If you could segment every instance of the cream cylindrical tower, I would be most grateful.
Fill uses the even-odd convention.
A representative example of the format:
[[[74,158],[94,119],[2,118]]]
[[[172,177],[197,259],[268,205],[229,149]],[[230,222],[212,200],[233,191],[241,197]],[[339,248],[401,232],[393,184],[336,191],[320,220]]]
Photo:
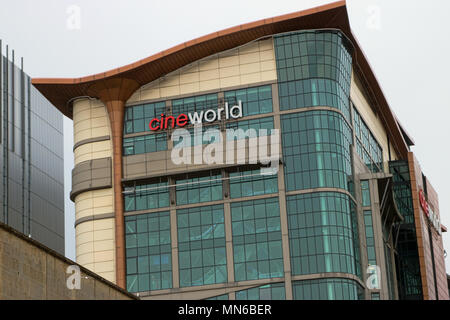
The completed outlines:
[[[76,216],[76,258],[77,262],[112,282],[116,283],[115,260],[115,230],[113,182],[108,188],[85,188],[74,196]],[[74,139],[74,159],[75,167],[92,166],[93,161],[110,160],[113,154],[112,150],[111,131],[106,108],[100,100],[85,98],[74,100],[73,107]]]

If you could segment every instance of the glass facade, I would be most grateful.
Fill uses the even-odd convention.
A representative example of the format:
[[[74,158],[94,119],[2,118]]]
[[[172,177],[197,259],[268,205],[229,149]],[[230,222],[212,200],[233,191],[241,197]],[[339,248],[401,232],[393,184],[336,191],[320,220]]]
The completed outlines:
[[[340,193],[322,192],[287,197],[287,208],[292,275],[298,275],[337,272],[359,275],[359,244],[357,230],[353,227],[356,219],[349,196]]]
[[[410,225],[414,223],[414,211],[412,199],[411,183],[410,178],[409,166],[407,161],[389,161],[390,172],[393,176],[394,186],[394,196],[396,204],[404,219],[404,224]]]
[[[222,295],[206,299],[204,300],[216,301],[225,300],[229,300],[229,295],[227,294],[223,294],[225,295]]]
[[[371,205],[370,189],[368,180],[364,180],[362,181],[361,182],[362,201],[362,206],[365,207],[370,207]]]
[[[277,175],[262,175],[260,169],[253,169],[237,168],[229,172],[230,186],[230,197],[233,199],[245,197],[255,196],[267,194],[278,193],[278,179]]]
[[[368,261],[369,265],[377,265],[376,255],[375,244],[373,225],[372,211],[370,210],[365,210],[364,213],[364,221],[365,227],[366,241],[367,251]]]
[[[249,289],[245,290],[237,291],[236,294],[236,300],[285,300],[285,287],[284,283],[276,283]]]
[[[157,118],[166,113],[166,106],[164,101],[162,102],[152,103],[134,106],[126,108],[125,115],[124,124],[125,122],[124,130],[124,134],[130,134],[143,132],[150,131],[149,124],[152,119]]]
[[[350,109],[349,100],[352,64],[352,60],[346,40],[340,32],[326,31],[305,31],[284,34],[274,37],[274,41],[276,57],[280,103],[280,110],[286,110],[318,106],[334,107],[342,112],[348,121],[350,117]]]
[[[141,292],[145,291],[167,289],[172,287],[172,263],[170,225],[170,212],[159,212],[154,213],[125,217],[126,255],[127,279],[127,290],[131,292]]]
[[[181,178],[181,177],[176,180],[176,193],[177,205],[191,204],[214,201],[222,199],[222,176],[220,172],[214,171],[208,172],[199,175],[197,174],[193,175],[187,175]]]
[[[380,293],[371,293],[371,300],[380,300]]]
[[[288,191],[318,188],[338,188],[350,191],[349,183],[352,179],[352,170],[351,153],[352,135],[351,130],[342,116],[336,112],[326,111],[311,111],[309,112],[295,113],[281,116],[282,141],[283,149],[283,157],[285,164],[285,184]]]
[[[124,196],[124,204],[126,212],[162,208],[169,206],[169,190],[168,183],[167,179],[159,179],[161,180],[153,183],[137,183],[134,185],[125,187]]]
[[[204,111],[211,109],[216,110],[218,107],[218,94],[209,94],[207,95],[203,95],[192,97],[185,98],[181,99],[177,99],[172,101],[172,113],[175,118],[182,114],[186,114],[198,112],[199,114]]]
[[[362,287],[355,281],[348,279],[340,279],[326,278],[328,279],[323,279],[300,281],[293,282],[293,296],[294,300],[362,300],[363,292]]]
[[[209,139],[206,133],[210,130],[220,130],[219,126],[213,125],[206,126],[202,125],[201,132],[198,128],[197,131],[193,128],[184,129],[190,133],[190,137],[185,139],[184,135],[181,135],[179,140],[174,141],[174,148],[180,148],[198,146],[204,144],[209,144],[217,142],[221,142],[215,140],[215,136],[213,134]]]
[[[372,172],[383,172],[383,155],[380,145],[350,100],[350,88],[352,69],[352,49],[346,38],[338,31],[325,30],[287,33],[273,36],[278,79],[276,83],[218,92],[163,102],[129,107],[124,130],[129,135],[142,132],[142,121],[147,122],[168,106],[172,106],[172,116],[215,109],[227,102],[231,106],[242,101],[243,119],[211,124],[204,128],[246,130],[273,129],[280,123],[283,175],[262,175],[259,165],[242,165],[205,168],[194,173],[168,172],[165,179],[126,186],[124,196],[125,212],[168,210],[176,217],[176,225],[171,227],[173,234],[177,234],[178,265],[172,268],[170,253],[171,239],[164,224],[157,224],[158,241],[144,250],[139,244],[150,240],[150,220],[146,220],[148,229],[139,229],[139,219],[155,216],[170,217],[169,212],[138,213],[125,219],[136,231],[127,231],[127,284],[133,292],[157,290],[173,287],[182,291],[192,287],[227,283],[230,279],[243,285],[255,280],[272,279],[281,283],[272,283],[234,292],[237,300],[283,300],[292,288],[285,288],[284,259],[290,258],[293,298],[299,300],[358,300],[364,298],[361,258],[361,246],[365,241],[369,264],[376,265],[379,258],[375,250],[374,219],[376,212],[372,205],[369,180],[361,180],[361,200],[355,180],[352,146]],[[124,138],[124,156],[167,150],[168,133],[153,134]],[[406,221],[413,216],[403,171],[404,165],[391,163],[391,170],[394,174],[394,192]],[[399,279],[405,288],[404,296],[419,288],[412,272],[406,271]],[[394,271],[387,255],[391,247],[380,250],[386,256],[390,296],[394,297]],[[404,229],[399,238],[399,248],[405,252],[412,243],[405,240],[409,235]],[[283,251],[282,228],[287,228],[288,237]],[[377,290],[368,294],[374,301],[382,296]],[[229,299],[229,294],[208,298],[212,300]],[[366,238],[361,244],[358,221]],[[226,139],[244,139],[249,137],[240,134]],[[191,141],[191,147],[208,142]],[[149,259],[138,260],[145,252]],[[405,269],[408,260],[399,264]],[[302,280],[304,275],[316,279]],[[186,129],[193,134],[192,125]],[[275,94],[278,85],[278,102]]]
[[[225,100],[229,105],[231,107],[237,105],[240,100],[242,102],[243,116],[257,115],[260,114],[270,113],[273,111],[272,100],[272,89],[270,85],[265,86],[228,91],[224,93]]]
[[[393,176],[394,185],[393,187],[395,200],[398,208],[405,220],[397,225],[399,232],[396,249],[398,253],[396,256],[396,271],[398,284],[399,298],[403,300],[423,300],[422,282],[421,277],[415,225],[410,176],[408,161],[404,160],[394,161],[389,162],[390,171]]]
[[[231,203],[231,210],[234,259],[235,281],[239,281],[283,277],[284,273],[283,264],[281,232],[278,198],[271,198],[251,201]]]
[[[196,286],[221,283],[227,282],[227,270],[226,247],[224,224],[224,216],[223,205],[217,205],[177,210],[178,243],[179,253],[179,267],[180,287]]]
[[[161,151],[167,150],[167,133],[161,133],[159,134],[153,134],[142,136],[126,138],[123,139],[123,155],[126,156],[142,154]]]
[[[227,123],[226,128],[236,130],[243,130],[244,134],[239,134],[232,136],[227,130],[227,140],[231,140],[235,139],[236,140],[248,138],[249,136],[245,135],[246,130],[254,130],[255,137],[264,134],[259,130],[263,129],[267,129],[267,135],[271,135],[271,130],[274,129],[274,124],[273,117],[265,117],[267,118],[262,118],[251,120],[244,120],[232,122]]]
[[[354,127],[356,139],[356,151],[360,157],[371,171],[375,173],[378,172],[383,172],[383,158],[382,149],[376,140],[373,134],[363,120],[356,108],[353,108],[353,115]]]

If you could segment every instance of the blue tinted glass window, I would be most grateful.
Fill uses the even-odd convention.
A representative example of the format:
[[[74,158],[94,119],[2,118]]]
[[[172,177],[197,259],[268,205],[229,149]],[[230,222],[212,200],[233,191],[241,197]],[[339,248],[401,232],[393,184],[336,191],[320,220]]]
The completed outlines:
[[[278,191],[278,175],[265,175],[261,174],[261,169],[246,170],[242,168],[238,168],[230,171],[229,175],[230,183],[230,196],[232,199],[237,198],[260,195],[266,194],[277,193]]]
[[[340,113],[329,111],[309,111],[305,112],[283,115],[281,117],[283,155],[285,166],[285,182],[287,191],[329,187],[350,190],[350,183],[352,179],[351,150],[352,140],[352,131]]]
[[[131,292],[144,292],[154,290],[168,289],[172,287],[172,264],[170,226],[170,212],[159,212],[147,214],[130,216],[125,216],[125,233],[126,255],[127,290]]]
[[[360,263],[359,240],[355,205],[348,195],[330,192],[321,192],[287,197],[287,208],[292,274],[297,275],[338,272],[360,275]]]
[[[199,113],[210,109],[217,110],[219,106],[218,101],[218,94],[210,94],[208,95],[203,95],[199,96],[173,100],[172,103],[173,115],[175,118],[182,114],[186,114],[198,112]]]
[[[347,120],[350,120],[350,110],[349,99],[352,64],[352,59],[350,51],[345,39],[339,31],[304,31],[283,34],[275,37],[275,48],[277,67],[279,92],[280,110],[286,110],[318,106],[334,107],[343,112]]]
[[[323,279],[299,281],[293,281],[293,296],[294,300],[363,300],[363,289],[356,281],[348,279],[340,279],[331,278],[327,279]]]
[[[132,186],[126,186],[124,192],[124,206],[126,212],[160,208],[169,207],[169,190],[168,183],[166,179],[160,179],[162,180],[157,182],[151,183],[138,183]]]
[[[160,134],[151,134],[137,137],[125,138],[123,140],[123,155],[127,156],[148,153],[163,151],[167,150],[167,135],[165,132]]]
[[[149,124],[151,120],[155,118],[160,118],[161,114],[165,114],[165,101],[140,105],[127,107],[125,111],[124,124],[124,134],[130,134],[143,132],[150,131]]]
[[[277,198],[231,203],[231,210],[234,260],[235,280],[239,281],[283,277],[284,273],[282,247],[279,206]]]
[[[278,283],[274,284],[271,284],[249,289],[245,290],[237,291],[236,294],[236,300],[285,300],[285,287],[284,283]]]
[[[223,205],[217,205],[215,206],[208,206],[177,210],[178,240],[180,287],[196,286],[227,282],[227,268]]]
[[[176,179],[176,191],[177,205],[192,204],[219,200],[223,198],[222,189],[222,177],[220,172],[212,171],[208,171],[200,174],[190,175],[189,174]]]
[[[243,116],[247,116],[267,113],[271,113],[273,111],[272,102],[272,89],[270,85],[252,88],[247,88],[224,92],[225,100],[228,103],[230,108],[236,105],[241,101],[242,102]]]

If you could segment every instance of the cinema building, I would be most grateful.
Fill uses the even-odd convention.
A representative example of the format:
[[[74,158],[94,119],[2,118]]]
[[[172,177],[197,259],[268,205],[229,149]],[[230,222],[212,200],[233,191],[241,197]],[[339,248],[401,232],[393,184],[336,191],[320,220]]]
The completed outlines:
[[[130,65],[97,75],[76,79],[34,79],[33,84],[60,110],[74,121],[75,162],[71,199],[75,202],[77,262],[145,299],[425,299],[449,299],[441,234],[445,229],[439,222],[439,207],[437,193],[423,173],[411,149],[414,142],[392,112],[369,64],[350,29],[345,1],[238,26],[187,42]],[[178,126],[193,131],[189,116],[203,113],[210,121],[204,121],[203,130],[214,128],[222,132],[231,129],[279,130],[279,141],[270,143],[271,150],[279,149],[278,171],[274,174],[262,174],[265,163],[206,163],[176,164],[172,158],[173,150],[179,147],[171,138]],[[230,140],[245,140],[245,147],[234,151],[234,156],[245,154],[254,137],[236,136]],[[242,114],[234,110],[234,117],[218,117],[219,109],[240,105]],[[192,140],[192,158],[210,145],[202,141]]]

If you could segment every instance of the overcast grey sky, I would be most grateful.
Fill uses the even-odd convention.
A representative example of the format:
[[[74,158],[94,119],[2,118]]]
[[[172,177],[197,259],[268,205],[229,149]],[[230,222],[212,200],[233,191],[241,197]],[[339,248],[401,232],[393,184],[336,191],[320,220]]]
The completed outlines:
[[[232,0],[222,1],[200,0],[181,1],[141,0],[15,0],[3,1],[0,13],[0,38],[25,59],[25,70],[33,77],[79,77],[101,72],[130,63],[194,38],[240,24],[305,9],[334,1],[306,0]],[[448,22],[450,1],[446,0],[348,0],[347,4],[352,28],[368,58],[391,106],[405,128],[413,137],[417,146],[413,148],[425,173],[439,193],[442,222],[450,228],[450,187],[447,163],[450,158],[450,149],[446,146],[450,137],[450,92],[448,76],[450,72],[450,28]],[[66,255],[75,260],[74,219],[74,208],[69,199],[71,171],[73,167],[73,141],[72,122],[65,118],[65,137]],[[450,251],[450,235],[444,234],[445,247]],[[445,261],[450,271],[450,256]]]

